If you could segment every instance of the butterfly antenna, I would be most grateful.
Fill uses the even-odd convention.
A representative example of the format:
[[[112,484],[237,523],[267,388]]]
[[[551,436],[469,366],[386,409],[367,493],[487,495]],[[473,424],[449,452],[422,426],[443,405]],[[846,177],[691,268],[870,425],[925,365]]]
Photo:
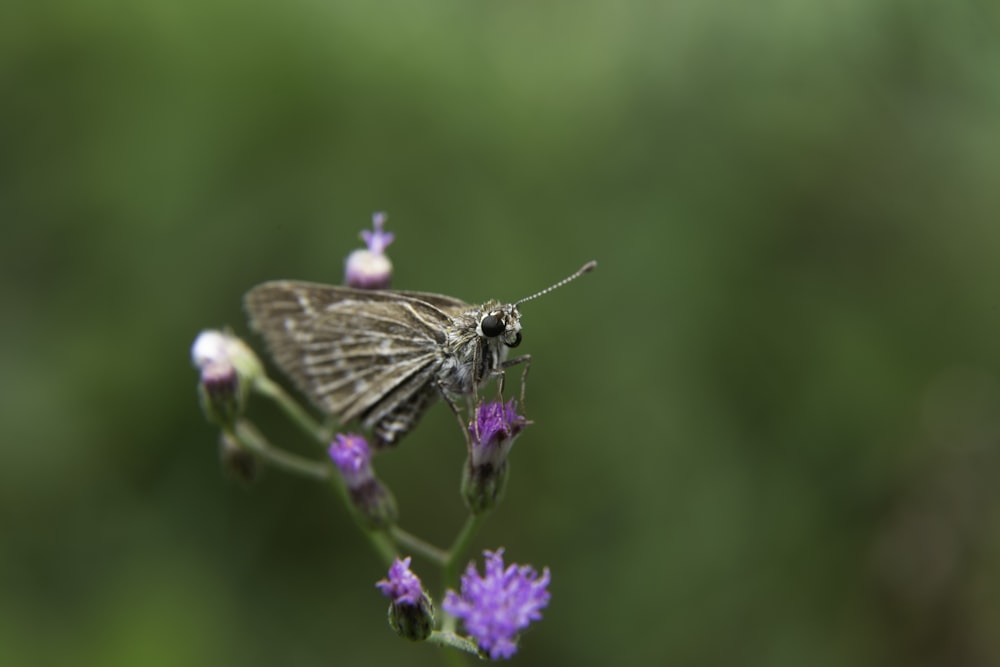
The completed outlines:
[[[516,301],[513,305],[517,306],[527,301],[534,299],[550,292],[560,287],[593,270],[597,265],[596,261],[592,260],[584,265],[573,274],[546,288],[534,294]]]

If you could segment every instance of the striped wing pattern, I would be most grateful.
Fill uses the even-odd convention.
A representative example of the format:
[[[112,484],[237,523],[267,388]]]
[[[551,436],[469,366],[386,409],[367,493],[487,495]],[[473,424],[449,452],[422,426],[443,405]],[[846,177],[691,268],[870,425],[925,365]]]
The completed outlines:
[[[293,281],[278,281],[261,284],[246,294],[245,302],[253,327],[262,334],[276,363],[317,406],[346,422],[357,418],[384,443],[394,443],[409,431],[439,394],[435,378],[441,363],[446,329],[452,321],[449,314],[469,308],[466,304],[444,296],[410,292],[373,291]]]

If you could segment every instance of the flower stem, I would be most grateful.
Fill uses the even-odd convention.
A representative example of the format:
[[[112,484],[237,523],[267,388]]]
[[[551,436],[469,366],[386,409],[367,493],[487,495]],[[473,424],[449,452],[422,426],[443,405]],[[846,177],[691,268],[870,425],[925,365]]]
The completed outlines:
[[[273,400],[298,427],[324,448],[329,445],[330,437],[328,430],[311,417],[306,410],[279,385],[266,376],[260,376],[254,381],[252,388],[269,399]]]
[[[387,532],[363,529],[362,530],[372,547],[383,561],[386,566],[391,566],[394,561],[398,556],[398,553],[391,538]]]
[[[329,464],[313,461],[285,451],[273,446],[266,438],[253,424],[241,418],[234,425],[233,434],[238,441],[248,449],[275,466],[290,472],[322,481],[331,477]]]
[[[485,517],[485,514],[475,514],[469,516],[447,553],[446,571],[451,570],[453,574],[457,569],[456,565],[459,559],[463,556]]]
[[[327,480],[347,507],[351,506],[349,494],[341,478],[331,472],[330,464],[314,462],[274,447],[266,439],[251,423],[242,420],[236,424],[236,435],[247,447],[278,466],[320,480]],[[328,445],[331,437],[327,429],[316,422],[282,387],[265,376],[256,378],[253,387],[257,392],[275,401],[285,413],[297,426],[325,449]],[[372,530],[362,525],[360,519],[355,515],[358,525],[374,550],[387,565],[391,565],[398,554],[392,537],[385,531]]]
[[[374,550],[387,566],[392,564],[398,554],[393,538],[387,530],[377,530],[365,525],[359,513],[353,509],[350,494],[343,480],[339,474],[330,474],[328,480],[331,486],[343,504],[349,511],[356,524]]]
[[[470,514],[449,550],[443,568],[443,588],[447,589],[450,585],[457,588],[459,562],[468,548],[470,543],[485,517],[485,513]],[[442,630],[446,632],[453,632],[457,620],[449,614],[445,614]]]
[[[397,544],[408,549],[414,553],[418,553],[435,563],[439,565],[444,566],[448,561],[449,554],[445,551],[394,525],[390,530],[390,534]]]

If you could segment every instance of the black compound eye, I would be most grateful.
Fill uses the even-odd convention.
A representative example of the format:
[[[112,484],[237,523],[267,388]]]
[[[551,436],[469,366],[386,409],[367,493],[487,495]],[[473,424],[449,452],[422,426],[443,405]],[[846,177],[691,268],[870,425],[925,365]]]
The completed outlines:
[[[484,335],[488,337],[496,337],[505,331],[505,325],[499,318],[491,314],[483,318],[481,322],[481,329]]]
[[[522,337],[520,332],[516,332],[514,340],[511,342],[507,342],[506,345],[511,348],[517,347],[521,343]]]

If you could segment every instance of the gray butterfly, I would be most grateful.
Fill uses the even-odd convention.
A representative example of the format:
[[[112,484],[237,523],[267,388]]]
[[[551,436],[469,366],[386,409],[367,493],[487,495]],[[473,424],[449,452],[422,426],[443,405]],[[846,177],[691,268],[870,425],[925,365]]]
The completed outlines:
[[[530,354],[507,360],[508,350],[521,344],[520,304],[559,287],[594,268],[597,262],[589,262],[574,274],[537,294],[506,305],[493,299],[477,307],[439,294],[388,290],[367,290],[296,281],[274,281],[255,286],[244,296],[252,327],[262,334],[276,363],[319,408],[345,422],[357,420],[374,434],[378,445],[393,445],[406,435],[438,397],[444,397],[458,415],[454,399],[475,395],[488,380],[497,376],[502,386],[504,369],[517,364],[530,362]]]

